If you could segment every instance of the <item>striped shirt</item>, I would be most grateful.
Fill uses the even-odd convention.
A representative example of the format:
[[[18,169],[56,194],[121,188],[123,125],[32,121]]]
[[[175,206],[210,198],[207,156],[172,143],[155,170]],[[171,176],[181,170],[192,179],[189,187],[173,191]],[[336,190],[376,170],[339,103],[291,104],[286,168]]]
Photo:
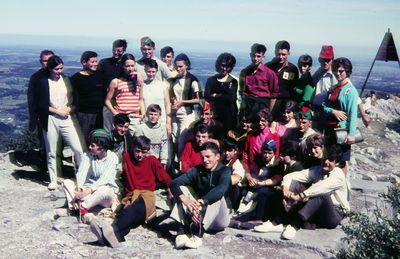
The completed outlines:
[[[117,79],[117,88],[115,92],[116,109],[118,113],[127,114],[139,114],[140,112],[139,95],[140,89],[138,85],[135,93],[133,90],[133,86],[132,82],[128,82],[124,79]]]

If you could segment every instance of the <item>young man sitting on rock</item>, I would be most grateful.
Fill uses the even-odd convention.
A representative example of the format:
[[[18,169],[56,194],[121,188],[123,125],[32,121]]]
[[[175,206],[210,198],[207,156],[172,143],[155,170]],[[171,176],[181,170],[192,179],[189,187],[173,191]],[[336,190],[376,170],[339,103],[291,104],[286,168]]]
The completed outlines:
[[[299,207],[295,206],[288,219],[288,224],[282,233],[282,238],[290,240],[294,238],[298,228],[316,229],[314,227],[332,229],[339,225],[342,220],[350,210],[349,199],[350,188],[346,174],[341,170],[342,153],[341,149],[337,144],[329,148],[327,156],[321,167],[314,167],[300,171],[291,173],[284,176],[282,183],[283,189],[283,194],[286,200],[297,202],[303,202],[304,206]],[[304,188],[304,184],[312,184],[308,188]]]
[[[228,137],[222,141],[222,163],[231,169],[232,173],[231,178],[231,186],[228,192],[229,199],[228,202],[228,207],[234,211],[238,209],[242,195],[241,196],[242,188],[242,182],[244,179],[245,170],[238,156],[238,144],[236,140],[232,138]]]
[[[184,149],[182,153],[182,159],[181,163],[182,173],[186,173],[191,168],[201,164],[202,162],[201,147],[205,142],[209,141],[209,128],[206,124],[202,123],[196,126],[194,130],[194,139],[186,143]]]
[[[126,188],[127,193],[121,202],[124,206],[119,212],[113,224],[95,219],[91,225],[92,232],[97,236],[100,243],[114,247],[118,246],[120,242],[125,241],[124,237],[130,232],[130,229],[135,228],[147,222],[156,216],[156,206],[155,208],[156,198],[154,192],[157,183],[161,183],[168,188],[172,179],[166,172],[163,166],[156,157],[147,154],[150,149],[150,140],[144,136],[140,136],[135,138],[130,148],[129,152],[124,152],[124,159],[126,176],[128,184]]]
[[[175,179],[171,184],[171,190],[177,202],[172,211],[170,216],[180,223],[175,243],[176,248],[198,248],[202,243],[202,235],[203,231],[221,231],[228,226],[230,220],[228,207],[224,197],[231,183],[231,172],[229,168],[220,163],[220,151],[217,145],[211,142],[206,142],[201,147],[202,164],[192,168],[186,173]],[[190,239],[186,233],[192,232],[193,235]]]
[[[66,195],[68,207],[69,211],[79,210],[82,222],[89,223],[93,218],[92,209],[99,205],[106,208],[110,208],[114,204],[116,204],[118,189],[115,179],[117,174],[118,158],[110,149],[112,148],[112,139],[111,134],[103,129],[97,129],[90,132],[88,139],[90,151],[84,154],[77,173],[77,179],[76,184],[73,180],[68,179],[63,182],[63,189]],[[56,216],[60,216],[61,210],[55,210]]]
[[[236,219],[231,221],[231,226],[239,228],[252,229],[254,226],[262,224],[262,221],[269,215],[273,213],[274,204],[278,203],[281,199],[279,191],[273,187],[276,186],[282,181],[284,168],[275,154],[276,150],[276,144],[274,140],[265,141],[261,148],[261,154],[262,164],[257,175],[253,178],[255,182],[247,187],[248,190],[246,195],[242,201],[238,210],[238,212],[243,212],[235,218]],[[256,202],[256,206],[248,206],[252,202]]]

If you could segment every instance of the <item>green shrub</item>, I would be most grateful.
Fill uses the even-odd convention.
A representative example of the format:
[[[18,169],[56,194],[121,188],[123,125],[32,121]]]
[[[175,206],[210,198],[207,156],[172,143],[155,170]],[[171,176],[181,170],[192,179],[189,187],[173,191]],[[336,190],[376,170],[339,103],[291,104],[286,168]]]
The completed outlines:
[[[386,211],[384,207],[376,207],[371,216],[364,213],[351,213],[349,216],[351,222],[347,225],[343,226],[343,229],[347,236],[343,239],[348,246],[338,252],[337,257],[340,258],[400,258],[400,187],[389,187],[387,194],[380,194],[392,208],[392,215]]]
[[[36,130],[34,132],[27,130],[25,130],[22,134],[13,139],[11,139],[8,145],[7,149],[9,150],[13,150],[17,152],[25,153],[26,154],[30,152],[30,151],[37,150],[39,147],[39,143]]]
[[[20,135],[10,140],[6,147],[7,150],[14,150],[13,158],[14,162],[20,165],[31,165],[40,163],[39,158],[39,142],[37,136],[37,132],[33,132],[26,130]]]

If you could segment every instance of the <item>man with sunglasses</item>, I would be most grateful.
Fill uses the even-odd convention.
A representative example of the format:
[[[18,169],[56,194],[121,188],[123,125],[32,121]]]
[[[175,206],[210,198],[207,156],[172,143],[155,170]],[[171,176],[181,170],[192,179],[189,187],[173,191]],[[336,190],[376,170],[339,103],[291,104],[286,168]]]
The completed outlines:
[[[312,102],[315,113],[316,118],[313,123],[313,127],[319,131],[323,133],[324,123],[324,117],[322,113],[323,109],[322,104],[327,100],[329,91],[333,88],[334,85],[338,84],[338,82],[332,71],[332,65],[334,58],[334,51],[332,46],[328,45],[323,45],[319,57],[320,66],[317,70],[312,76],[313,80],[313,84],[315,85],[315,89],[314,96]]]
[[[323,45],[319,57],[319,61],[321,65],[318,69],[313,76],[313,82],[315,86],[315,95],[313,101],[314,106],[319,107],[321,106],[323,102],[327,99],[329,90],[338,83],[338,82],[332,72],[332,65],[334,58],[334,51],[332,46],[328,45]]]

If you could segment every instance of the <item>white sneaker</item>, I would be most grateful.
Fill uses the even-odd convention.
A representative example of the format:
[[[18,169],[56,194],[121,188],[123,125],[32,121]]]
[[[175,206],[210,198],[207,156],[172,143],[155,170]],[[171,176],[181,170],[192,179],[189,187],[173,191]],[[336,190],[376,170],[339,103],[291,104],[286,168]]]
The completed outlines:
[[[114,248],[119,247],[120,243],[116,236],[116,235],[112,226],[112,225],[107,222],[103,221],[101,222],[101,226],[104,238],[106,239],[112,248]]]
[[[65,217],[69,216],[68,211],[68,209],[64,208],[58,208],[54,210],[54,217],[57,218],[61,217]]]
[[[288,224],[282,233],[282,238],[289,240],[290,240],[294,239],[297,231],[293,226],[289,225]]]
[[[201,245],[202,247],[202,238],[199,237],[194,235],[195,236],[193,236],[185,243],[185,247],[187,248],[196,249],[200,247]]]
[[[175,248],[178,249],[185,247],[186,243],[189,241],[189,237],[185,234],[180,234],[182,235],[177,235],[175,241]]]
[[[96,219],[91,222],[90,229],[96,236],[98,238],[98,242],[103,245],[105,245],[105,242],[104,237],[102,231],[101,225],[99,221],[99,220]]]
[[[51,181],[48,186],[48,190],[52,191],[56,189],[57,189],[58,185],[57,180],[53,181]]]
[[[112,248],[115,248],[119,246],[119,242],[115,234],[113,227],[107,222],[99,220],[95,218],[91,223],[90,227],[91,231],[95,234],[101,244],[105,244],[106,240]]]
[[[259,232],[265,233],[268,232],[281,232],[285,229],[284,228],[282,224],[276,225],[275,226],[272,222],[268,221],[267,221],[262,224],[263,225],[256,226],[254,227],[254,231]]]

